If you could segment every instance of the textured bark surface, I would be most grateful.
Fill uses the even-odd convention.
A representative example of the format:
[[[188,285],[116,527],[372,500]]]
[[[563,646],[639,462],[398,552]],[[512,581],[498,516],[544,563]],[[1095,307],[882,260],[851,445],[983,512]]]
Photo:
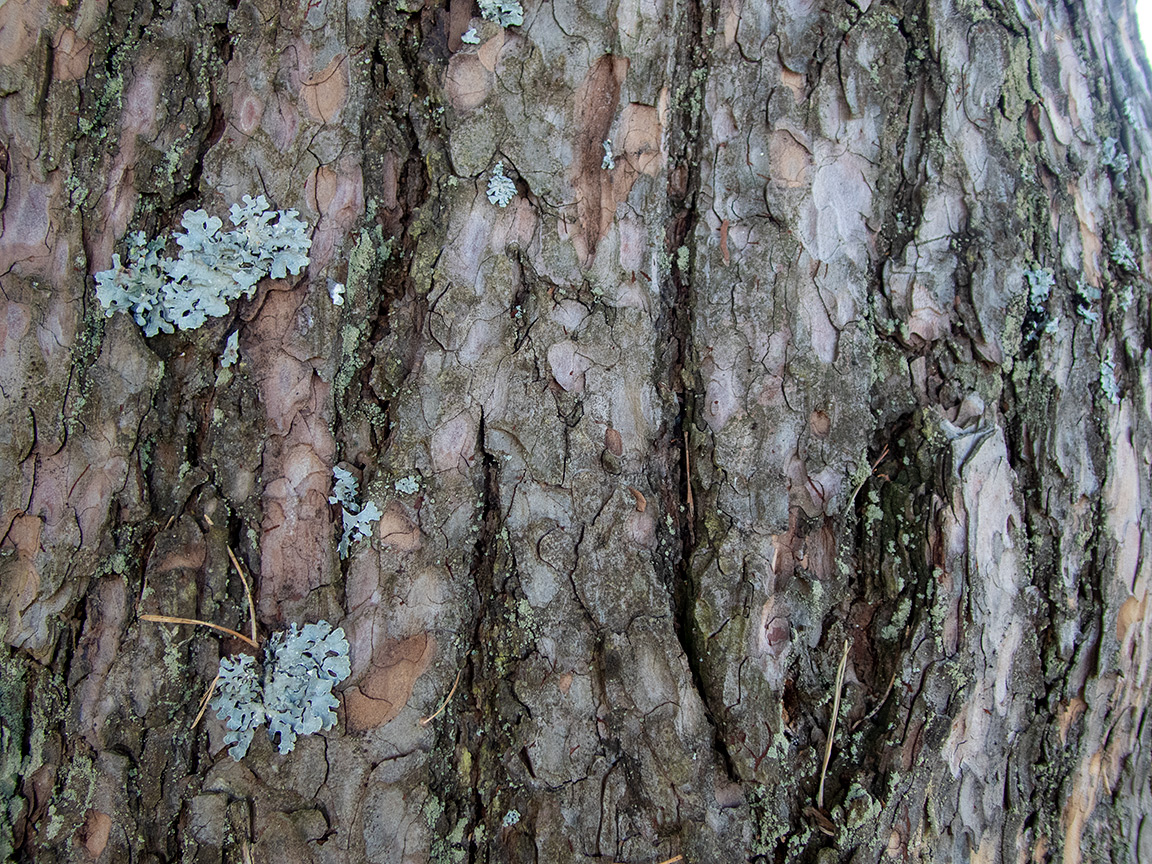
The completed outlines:
[[[1146,274],[1152,271],[1152,80],[1127,2],[624,0],[526,3],[524,26],[499,29],[469,0],[8,1],[0,6],[0,627],[5,643],[0,691],[0,849],[17,861],[359,862],[566,861],[1152,861],[1152,726],[1146,719],[1152,640],[1152,306]],[[126,315],[104,319],[92,283],[131,230],[158,237],[198,206],[220,216],[245,193],[299,210],[313,228],[312,264],[195,331],[147,339]],[[281,756],[261,733],[242,763],[228,757],[216,718],[192,724],[220,657],[242,645],[203,629],[141,622],[140,613],[193,617],[244,630],[248,610],[228,549],[254,574],[261,632],[323,618],[345,627],[353,652],[337,725]],[[338,559],[339,510],[328,504],[334,464],[351,469],[383,514],[372,539]],[[501,210],[484,193],[497,160],[516,181],[518,196]],[[848,657],[823,799],[817,800],[843,645]],[[224,340],[239,331],[240,363],[221,368]],[[1034,297],[1027,272],[1052,273],[1051,295]]]

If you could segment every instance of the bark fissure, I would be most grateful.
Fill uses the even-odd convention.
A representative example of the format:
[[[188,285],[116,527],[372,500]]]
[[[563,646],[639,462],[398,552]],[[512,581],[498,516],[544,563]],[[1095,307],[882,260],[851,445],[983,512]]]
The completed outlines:
[[[671,167],[667,192],[669,219],[663,246],[670,263],[662,290],[665,297],[665,329],[668,334],[669,366],[665,378],[677,399],[678,409],[673,426],[663,435],[671,481],[676,487],[675,494],[665,493],[665,508],[675,514],[677,547],[668,578],[674,629],[689,670],[693,687],[707,715],[714,734],[712,743],[730,781],[739,780],[719,723],[720,706],[715,705],[701,660],[709,648],[709,634],[702,631],[694,613],[699,591],[693,573],[697,556],[711,552],[698,546],[698,527],[704,520],[695,510],[697,500],[708,501],[710,497],[691,471],[692,460],[710,458],[705,438],[696,432],[696,410],[703,397],[700,391],[698,350],[693,341],[693,256],[682,256],[680,250],[695,231],[701,216],[697,211],[698,194],[703,180],[700,169],[703,140],[703,94],[711,60],[704,31],[715,28],[720,10],[708,0],[686,0],[675,63],[670,79],[680,102],[669,131]]]

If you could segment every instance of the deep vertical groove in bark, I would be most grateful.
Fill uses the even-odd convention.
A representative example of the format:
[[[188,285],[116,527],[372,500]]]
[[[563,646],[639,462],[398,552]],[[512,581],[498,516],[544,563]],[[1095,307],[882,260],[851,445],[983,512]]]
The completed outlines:
[[[664,445],[677,456],[666,461],[677,468],[673,476],[679,494],[666,496],[669,511],[674,513],[679,547],[669,577],[675,630],[695,687],[714,731],[714,745],[730,781],[738,781],[722,734],[700,661],[701,653],[707,650],[707,633],[701,633],[693,611],[699,588],[693,576],[693,559],[698,553],[698,524],[703,522],[694,502],[704,499],[704,488],[691,473],[694,460],[711,458],[705,446],[700,446],[694,420],[701,400],[698,350],[693,339],[693,314],[694,304],[692,255],[681,256],[679,251],[695,231],[700,217],[696,209],[701,182],[700,167],[702,140],[704,77],[711,72],[705,30],[714,28],[719,10],[710,0],[685,0],[672,84],[679,105],[669,134],[672,156],[668,182],[669,220],[663,246],[671,265],[663,289],[671,362],[665,379],[677,398],[679,409],[674,426],[666,433]]]
[[[477,457],[481,485],[481,509],[478,515],[479,530],[470,577],[477,595],[477,606],[472,649],[469,653],[469,675],[474,705],[475,727],[466,746],[473,754],[474,765],[471,801],[470,828],[477,826],[492,827],[494,814],[490,812],[490,795],[502,776],[501,755],[500,716],[496,691],[500,678],[493,652],[498,650],[499,589],[496,584],[495,571],[497,564],[497,535],[501,519],[497,461],[486,452],[484,440],[484,422],[481,416]],[[469,861],[484,862],[490,860],[485,844],[475,842],[469,846]]]

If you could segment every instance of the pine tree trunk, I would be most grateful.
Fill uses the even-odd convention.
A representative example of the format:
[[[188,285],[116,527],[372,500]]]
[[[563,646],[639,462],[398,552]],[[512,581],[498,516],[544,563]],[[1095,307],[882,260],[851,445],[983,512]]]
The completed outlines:
[[[361,862],[1152,861],[1152,726],[1146,720],[1152,648],[1152,307],[1146,274],[1152,271],[1152,76],[1126,2],[675,0],[526,1],[523,25],[497,26],[470,0],[116,2],[11,0],[0,7],[0,435],[2,667],[0,848],[16,861]],[[188,209],[220,216],[246,193],[298,211],[312,228],[311,264],[302,276],[272,279],[197,330],[147,338],[129,315],[105,316],[92,284],[133,232],[168,237]],[[236,763],[213,711],[194,721],[220,660],[244,645],[207,628],[142,621],[145,614],[195,618],[247,632],[248,602],[228,551],[252,574],[260,635],[321,618],[345,628],[353,661],[336,724],[281,755],[262,733]],[[340,508],[328,503],[339,464],[384,515],[340,560]],[[498,161],[517,191],[505,208],[488,200]],[[239,333],[239,363],[220,363],[230,334]]]

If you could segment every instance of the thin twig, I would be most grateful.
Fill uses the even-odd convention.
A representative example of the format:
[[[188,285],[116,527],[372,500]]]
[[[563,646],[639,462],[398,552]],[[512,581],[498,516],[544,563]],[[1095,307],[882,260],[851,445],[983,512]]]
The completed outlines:
[[[161,623],[184,624],[205,626],[222,632],[239,639],[249,644],[254,648],[259,647],[256,641],[232,629],[201,620],[169,616],[145,614],[139,616],[141,620],[151,621]]]
[[[861,725],[872,718],[880,709],[885,703],[893,688],[898,672],[894,672],[885,693],[873,709],[866,715],[854,723],[851,730],[854,731]]]
[[[880,455],[872,466],[868,474],[860,482],[853,491],[849,499],[848,504],[846,509],[851,509],[854,503],[855,498],[864,485],[873,475],[876,469],[886,456],[888,452],[888,447],[886,444]]]
[[[688,430],[686,428],[683,433],[684,445],[686,485],[686,500],[689,521],[694,520],[694,507],[692,491],[692,485]]]
[[[200,705],[198,713],[192,725],[193,730],[197,726],[204,713],[213,694],[219,679],[219,672],[218,672],[202,699]]]
[[[840,705],[842,688],[849,648],[849,641],[846,637],[836,677],[833,705],[820,779],[816,804],[818,810],[823,810],[823,798],[826,773],[829,764]]]
[[[428,717],[423,718],[419,721],[421,725],[426,726],[440,714],[444,711],[455,692],[459,683],[463,671],[462,667],[457,674],[455,682],[448,695],[438,710],[433,714]]]
[[[249,583],[242,568],[230,547],[226,547],[228,554],[244,585],[250,616],[252,642],[255,644],[257,639],[257,629],[253,599]]]

